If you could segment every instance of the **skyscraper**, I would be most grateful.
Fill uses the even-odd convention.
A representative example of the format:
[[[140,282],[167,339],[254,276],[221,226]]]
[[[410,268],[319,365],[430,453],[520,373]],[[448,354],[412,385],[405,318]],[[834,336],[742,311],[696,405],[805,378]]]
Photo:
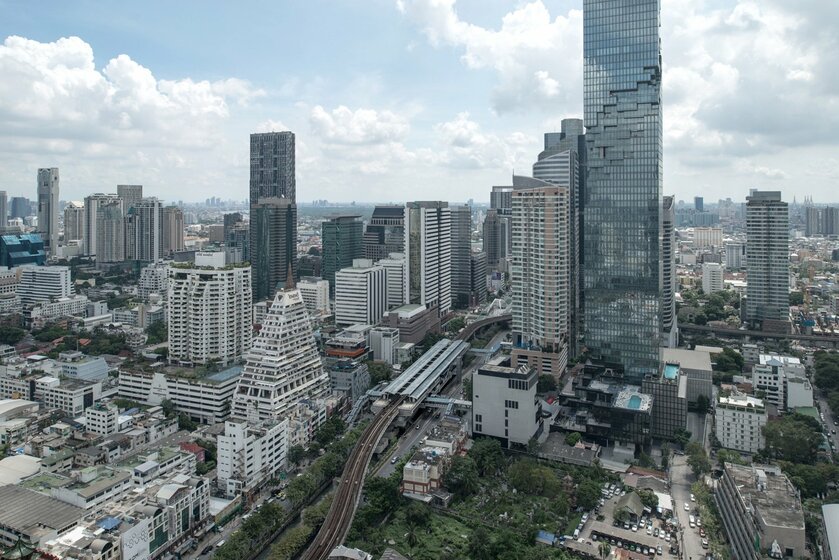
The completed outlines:
[[[125,223],[126,260],[139,261],[150,263],[159,261],[161,257],[161,203],[157,198],[151,197],[132,202],[133,206],[126,212]]]
[[[493,186],[490,195],[490,208],[496,210],[499,218],[504,225],[500,231],[505,235],[504,240],[503,258],[508,257],[511,253],[512,228],[510,224],[512,213],[512,186]],[[502,259],[499,263],[504,264]]]
[[[431,307],[437,305],[440,317],[451,309],[451,213],[447,202],[429,201],[407,203],[405,209],[405,244],[406,262],[405,289],[406,303],[419,304]]]
[[[501,217],[497,209],[489,209],[486,214],[483,225],[483,250],[486,254],[487,258],[487,267],[494,269],[498,269],[502,263],[507,257],[507,233],[509,220]]]
[[[469,306],[471,291],[471,275],[470,262],[472,226],[471,207],[467,205],[450,206],[451,216],[451,267],[452,303],[455,308],[461,309]]]
[[[699,212],[704,212],[704,197],[699,196],[695,196],[697,197],[694,197],[694,206],[696,211]]]
[[[95,223],[96,266],[107,266],[113,264],[125,262],[125,250],[124,235],[125,229],[123,207],[121,198],[105,201],[99,201],[96,206]]]
[[[570,328],[570,212],[571,196],[569,187],[535,179],[514,177],[514,189],[512,199],[512,251],[511,269],[513,324],[514,362],[528,363],[543,373],[558,375],[563,372],[567,363]]]
[[[675,251],[676,247],[675,234],[674,196],[664,196],[662,211],[662,255],[661,262],[662,286],[662,344],[670,348],[675,348],[678,344],[678,331],[675,300],[676,282]]]
[[[364,257],[375,261],[385,258],[392,253],[401,253],[404,249],[404,207],[396,205],[375,206],[370,222],[364,234]]]
[[[585,342],[593,357],[623,366],[628,379],[639,381],[646,375],[658,373],[661,324],[662,281],[660,268],[662,217],[662,149],[660,25],[660,0],[584,0],[584,120],[586,128],[587,165],[583,251],[584,255]]]
[[[59,235],[58,226],[59,190],[59,168],[38,168],[37,183],[38,205],[38,230],[42,235],[49,254],[55,254],[58,246],[58,239]]]
[[[789,331],[789,212],[787,203],[781,200],[781,193],[777,191],[761,191],[753,190],[747,198],[746,215],[747,248],[746,253],[748,283],[747,287],[746,318],[753,325],[769,331]]]
[[[354,260],[362,258],[364,254],[363,237],[363,225],[359,215],[345,215],[333,217],[322,223],[322,277],[330,283],[330,294],[335,295],[335,275],[337,271],[352,266]]]
[[[180,251],[184,250],[184,215],[182,210],[176,206],[168,206],[161,209],[161,254],[167,256],[176,251]]]
[[[293,277],[297,276],[296,242],[297,234],[297,218],[296,205],[289,199],[270,197],[261,199],[258,203],[251,205],[251,214],[250,255],[253,268],[253,298],[257,301],[273,298],[277,290],[285,287],[290,267],[293,272]]]
[[[100,237],[98,234],[98,213],[99,207],[103,205],[117,203],[122,213],[122,205],[123,201],[115,194],[108,194],[96,193],[85,198],[84,207],[84,227],[83,236],[84,254],[93,257],[97,256],[98,249],[97,244]],[[121,245],[123,242],[123,237],[120,232],[119,239]],[[112,242],[106,238],[104,238],[109,245]]]
[[[8,224],[8,200],[6,191],[0,191],[0,228],[5,228]]]
[[[374,325],[380,322],[384,313],[387,309],[387,288],[386,273],[385,268],[368,259],[355,259],[350,267],[346,267],[338,271],[335,276],[335,324],[341,326],[347,326],[355,324],[361,324]]]
[[[487,262],[486,253],[482,252],[471,252],[470,257],[471,297],[470,305],[477,305],[485,303],[487,298]]]
[[[289,262],[296,274],[296,255],[297,233],[296,210],[295,141],[294,133],[287,131],[281,132],[259,133],[250,134],[250,217],[249,254],[253,269],[253,296],[256,301],[274,297],[277,284],[285,278]],[[281,214],[286,218],[293,216],[293,220],[286,223],[269,225],[270,217],[278,218]],[[258,209],[261,205],[262,220],[255,219]],[[270,266],[270,270],[262,269]]]
[[[29,199],[22,197],[12,197],[10,205],[10,218],[24,218],[31,215],[30,209],[31,207]]]
[[[117,185],[117,194],[123,201],[124,212],[128,215],[131,208],[135,207],[143,199],[143,189],[142,185]]]
[[[69,201],[64,210],[64,234],[63,239],[65,246],[70,241],[81,241],[84,236],[84,220],[85,212],[83,203],[79,201]]]

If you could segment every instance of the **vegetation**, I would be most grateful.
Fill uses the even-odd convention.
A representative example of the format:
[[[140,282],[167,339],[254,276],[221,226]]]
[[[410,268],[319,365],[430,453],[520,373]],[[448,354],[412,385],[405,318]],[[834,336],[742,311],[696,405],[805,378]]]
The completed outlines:
[[[464,317],[456,317],[447,323],[445,329],[447,333],[451,333],[455,334],[457,333],[466,326],[466,321]]]
[[[713,497],[706,486],[700,482],[693,484],[691,490],[695,497],[699,508],[703,527],[705,530],[709,544],[709,548],[716,559],[727,560],[731,559],[730,549],[724,541],[721,519]]]
[[[50,342],[54,340],[70,334],[70,331],[64,327],[56,324],[50,324],[41,329],[32,331],[33,338],[37,341],[42,342]]]
[[[391,366],[384,362],[379,362],[370,360],[366,362],[370,376],[370,387],[373,387],[383,381],[389,381],[391,378],[393,370]]]
[[[537,392],[542,394],[558,390],[557,389],[557,382],[553,375],[543,374],[539,376],[537,387]]]
[[[146,334],[148,335],[147,344],[153,345],[169,341],[168,340],[168,329],[165,321],[158,321],[153,323],[146,328]]]
[[[710,472],[711,468],[711,463],[703,446],[696,442],[690,442],[686,447],[685,451],[688,457],[687,462],[694,474],[694,475],[698,477],[705,473]]]
[[[713,368],[714,372],[733,373],[741,374],[744,363],[744,360],[741,354],[729,347],[724,347],[722,353],[716,354],[713,355]]]
[[[839,353],[819,351],[815,353],[814,381],[818,388],[820,389],[827,395],[828,405],[835,415],[839,415]]]
[[[820,424],[816,419],[796,413],[790,415],[786,415],[776,420],[771,421],[764,426],[764,434],[766,442],[766,454],[770,458],[805,464],[813,464],[816,460],[820,446],[823,441]]]
[[[125,350],[130,350],[127,344],[125,335],[121,333],[111,333],[101,328],[96,328],[92,334],[85,331],[80,331],[79,338],[88,338],[91,342],[83,348],[85,352],[90,355],[117,354]]]
[[[583,437],[577,432],[570,432],[566,435],[565,440],[566,444],[570,446],[575,446]]]
[[[740,465],[744,465],[748,464],[747,460],[742,457],[737,451],[726,449],[721,449],[717,451],[717,461],[721,467],[724,463],[730,463]]]
[[[0,344],[14,345],[21,341],[26,336],[26,331],[20,328],[8,326],[0,326]]]

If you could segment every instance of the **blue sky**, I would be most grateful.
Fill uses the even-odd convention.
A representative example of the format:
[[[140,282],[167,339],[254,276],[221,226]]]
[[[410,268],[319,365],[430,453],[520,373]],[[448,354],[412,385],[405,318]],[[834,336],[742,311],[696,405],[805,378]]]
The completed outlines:
[[[527,173],[540,148],[542,132],[556,129],[561,118],[581,114],[581,0],[520,2],[492,0],[311,0],[304,2],[145,2],[141,3],[63,2],[0,2],[0,160],[1,187],[13,195],[34,195],[36,168],[57,165],[62,171],[62,199],[79,199],[91,192],[114,191],[116,183],[143,183],[147,193],[169,200],[202,200],[210,195],[242,199],[247,195],[247,135],[253,131],[289,128],[298,135],[298,199],[344,201],[402,201],[410,199],[487,200],[491,185],[508,183],[511,172]],[[812,0],[800,8],[782,0],[664,0],[662,9],[665,127],[665,192],[686,200],[699,193],[711,200],[726,196],[742,200],[751,187],[783,190],[786,199],[809,194],[819,201],[839,200],[839,158],[835,133],[839,112],[839,51],[834,31],[839,23],[839,7],[830,0]]]

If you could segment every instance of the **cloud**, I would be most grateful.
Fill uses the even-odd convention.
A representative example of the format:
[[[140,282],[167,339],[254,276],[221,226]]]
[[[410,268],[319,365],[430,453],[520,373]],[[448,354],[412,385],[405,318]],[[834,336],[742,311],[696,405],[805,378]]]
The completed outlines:
[[[310,122],[313,131],[328,143],[357,145],[376,144],[395,141],[404,138],[408,133],[410,128],[407,119],[388,110],[379,111],[372,109],[360,108],[354,111],[342,105],[329,112],[318,104],[312,110],[310,116]]]
[[[582,11],[573,9],[566,15],[553,18],[543,3],[538,1],[525,4],[503,16],[499,30],[489,29],[463,21],[455,11],[455,0],[399,0],[396,7],[420,28],[431,44],[436,47],[451,46],[462,48],[461,61],[469,68],[475,70],[489,68],[497,73],[497,83],[492,93],[493,107],[498,114],[536,109],[551,110],[558,104],[581,105]]]
[[[442,149],[439,153],[439,160],[441,164],[456,168],[494,169],[500,172],[508,172],[518,165],[529,167],[532,162],[535,147],[532,139],[520,132],[515,132],[505,137],[492,133],[485,133],[477,122],[471,119],[469,112],[461,112],[452,120],[435,125],[434,129],[439,137]]]

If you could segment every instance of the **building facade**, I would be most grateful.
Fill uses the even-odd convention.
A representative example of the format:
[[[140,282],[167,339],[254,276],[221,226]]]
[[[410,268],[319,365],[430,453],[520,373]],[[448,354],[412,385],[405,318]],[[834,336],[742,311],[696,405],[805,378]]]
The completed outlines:
[[[231,499],[262,484],[285,469],[288,446],[288,419],[271,424],[250,425],[243,420],[230,420],[225,422],[225,432],[217,437],[218,487],[226,492],[226,497]]]
[[[451,290],[452,304],[454,308],[462,309],[468,307],[471,299],[471,271],[470,266],[472,224],[471,207],[467,205],[450,206],[451,218]]]
[[[358,215],[334,216],[323,222],[321,235],[322,243],[322,278],[328,281],[330,286],[330,294],[335,295],[335,275],[337,271],[352,266],[355,259],[360,259],[364,256],[363,235],[363,224]]]
[[[766,408],[763,400],[741,394],[733,394],[728,397],[720,397],[717,403],[715,417],[715,434],[722,447],[753,454],[765,448],[765,440],[763,429],[767,422],[768,417]]]
[[[70,241],[82,241],[84,236],[84,206],[83,202],[77,201],[69,201],[64,210],[64,229],[63,240],[65,245]]]
[[[754,326],[759,326],[764,330],[789,330],[789,213],[787,203],[781,201],[781,193],[777,191],[753,191],[747,199],[746,209],[747,251],[747,275],[748,279],[746,309],[746,319]]]
[[[85,255],[93,257],[97,256],[98,225],[99,227],[98,217],[100,205],[118,203],[121,209],[122,200],[115,194],[108,194],[98,193],[86,197],[84,203],[84,216],[83,249]]]
[[[48,253],[54,254],[58,248],[59,230],[59,222],[58,218],[59,208],[59,168],[38,168],[37,181],[38,209],[37,213],[38,219],[38,231],[42,233]]]
[[[329,285],[328,281],[315,277],[302,277],[297,284],[297,288],[300,292],[306,307],[310,312],[315,313],[328,314],[330,310]]]
[[[406,266],[405,257],[404,253],[390,253],[387,257],[380,259],[375,263],[385,269],[386,274],[387,292],[387,300],[386,304],[388,310],[402,305],[405,301],[405,288]]]
[[[364,233],[363,241],[365,258],[371,259],[375,261],[385,258],[392,253],[402,253],[404,249],[404,207],[395,205],[375,206],[371,219]]]
[[[161,249],[161,254],[168,256],[175,252],[184,250],[184,215],[182,210],[175,206],[166,206],[161,209],[161,232],[160,237]]]
[[[156,198],[152,197],[131,201],[132,206],[126,210],[125,225],[126,260],[155,263],[161,259],[162,209],[161,202]]]
[[[408,202],[405,208],[405,248],[406,260],[405,291],[406,303],[425,305],[426,307],[436,306],[441,316],[448,313],[452,306],[451,249],[451,213],[447,202]]]
[[[709,295],[724,290],[724,269],[720,263],[714,263],[708,262],[702,264],[702,289],[705,295]]]
[[[383,315],[387,308],[387,282],[385,269],[377,265],[373,265],[373,261],[368,259],[355,259],[350,267],[342,269],[335,274],[335,323],[339,326],[348,326],[354,324],[376,324],[381,321]]]

